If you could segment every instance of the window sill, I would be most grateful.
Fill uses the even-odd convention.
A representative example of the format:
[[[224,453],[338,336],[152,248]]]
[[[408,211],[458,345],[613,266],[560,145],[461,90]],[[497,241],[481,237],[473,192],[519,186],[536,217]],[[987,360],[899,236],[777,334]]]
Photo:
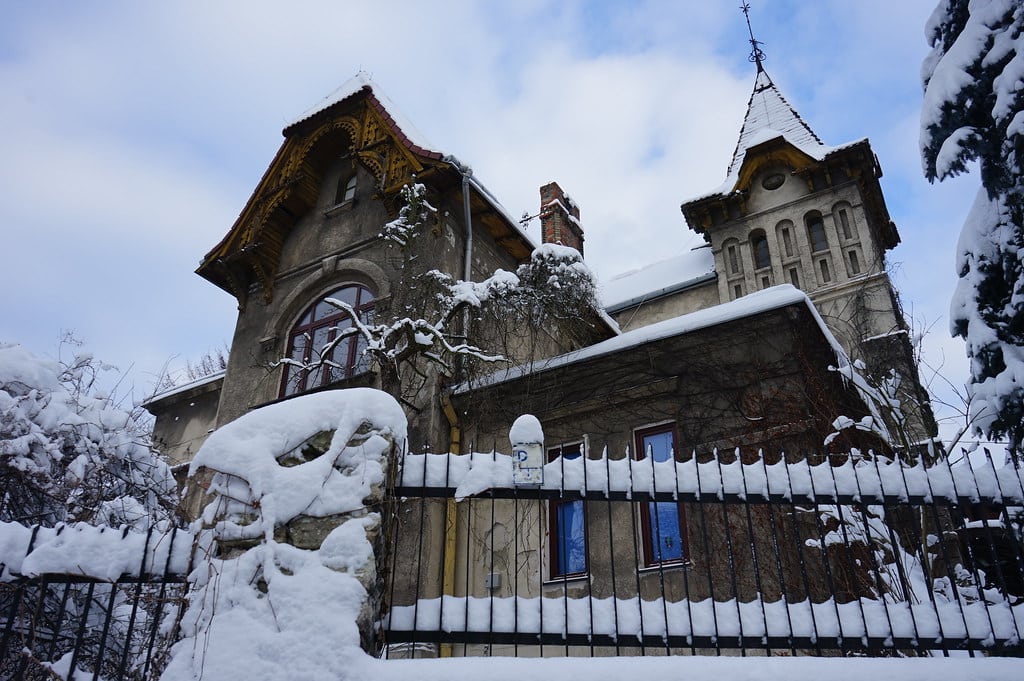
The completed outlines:
[[[658,563],[646,566],[642,566],[637,570],[641,574],[654,573],[664,571],[691,570],[694,566],[692,560],[687,560]]]
[[[590,572],[587,573],[575,574],[550,578],[542,582],[542,587],[569,585],[576,583],[582,583],[590,580]]]
[[[322,214],[326,217],[329,217],[345,211],[351,210],[355,202],[353,198],[344,202],[330,207],[324,210]]]

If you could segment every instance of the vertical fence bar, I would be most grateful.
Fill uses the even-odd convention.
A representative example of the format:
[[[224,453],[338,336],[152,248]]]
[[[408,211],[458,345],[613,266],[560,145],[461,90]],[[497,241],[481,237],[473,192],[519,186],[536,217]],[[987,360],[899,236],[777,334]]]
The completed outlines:
[[[686,536],[687,540],[684,546],[684,562],[682,573],[688,625],[690,633],[688,637],[692,656],[696,654],[693,637],[692,597],[689,585],[689,566],[692,565],[691,548],[689,544],[689,536],[688,529],[685,525],[685,519],[689,516],[684,512],[684,525],[681,529],[681,537]],[[673,461],[674,481],[674,490],[677,503],[682,503],[677,499],[680,493],[679,466],[681,462]],[[696,451],[691,451],[695,465],[696,463]]]
[[[118,678],[123,678],[132,641],[132,635],[141,598],[142,586],[146,574],[149,549],[154,527],[152,522],[147,529],[138,576],[136,583],[134,597],[125,638],[125,642],[117,669]]]
[[[841,529],[847,562],[847,567],[851,588],[851,596],[856,601],[861,618],[864,634],[862,638],[862,643],[867,646],[870,634],[868,621],[865,615],[863,603],[860,594],[859,576],[852,556],[851,543],[843,510],[843,505],[840,500],[840,492],[835,474],[835,466],[827,455],[825,466],[829,469],[834,489],[839,528]],[[868,549],[872,550],[870,534],[864,538]],[[890,619],[889,633],[894,635],[891,625]]]
[[[638,525],[636,511],[637,503],[630,503],[631,519],[631,526],[633,530],[633,548],[635,572],[636,601],[639,627],[640,656],[646,655],[646,647],[643,614],[640,573],[640,566],[646,563],[641,561],[638,549],[637,527],[642,532],[642,526]],[[625,459],[628,465],[630,498],[636,490],[633,475],[633,460],[630,455],[628,447]]]
[[[769,636],[768,620],[765,605],[765,596],[760,571],[760,567],[756,547],[756,541],[752,519],[748,488],[743,461],[739,458],[739,464],[744,495],[744,506],[746,517],[749,545],[750,543],[752,565],[754,574],[756,593],[756,598],[760,606],[764,630],[764,634],[762,642],[769,657],[772,653]],[[757,457],[763,460],[763,451],[759,449]]]
[[[720,639],[718,635],[720,630],[717,615],[716,600],[712,575],[713,561],[708,534],[708,527],[702,481],[700,473],[700,463],[698,459],[695,466],[697,482],[698,498],[697,504],[701,517],[701,532],[704,546],[705,570],[714,632],[713,641],[717,656],[721,655]],[[717,449],[712,455],[717,459]]]
[[[722,517],[724,526],[730,578],[734,602],[736,607],[738,627],[739,645],[741,656],[746,656],[746,647],[744,637],[742,612],[736,574],[734,550],[732,539],[731,526],[728,513],[728,504],[723,503],[719,506],[722,510]],[[718,467],[719,479],[724,495],[725,489],[725,480],[722,474],[722,465],[720,453],[716,453],[715,459]],[[734,452],[734,456],[742,465],[737,448]]]
[[[611,482],[610,461],[607,440],[604,445],[602,456],[605,464],[606,493],[605,497],[608,525],[610,576],[612,584],[612,604],[615,650],[616,657],[620,654],[619,631],[620,631],[618,613],[619,602],[617,589],[615,544],[613,537],[613,508],[610,494],[612,486]]]
[[[762,452],[761,461],[766,483],[766,489],[768,494],[767,507],[769,524],[771,529],[771,535],[772,547],[778,573],[780,595],[780,599],[784,607],[788,631],[788,642],[792,656],[796,655],[792,617],[790,612],[788,591],[781,556],[774,508],[775,504],[772,500],[772,491],[767,461]],[[784,466],[786,465],[784,452],[780,460]],[[790,490],[790,498],[792,495],[792,490]]]

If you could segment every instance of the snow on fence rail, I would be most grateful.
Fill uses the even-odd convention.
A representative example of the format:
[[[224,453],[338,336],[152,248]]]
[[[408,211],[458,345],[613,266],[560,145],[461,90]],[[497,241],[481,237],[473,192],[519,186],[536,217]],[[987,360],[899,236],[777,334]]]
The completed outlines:
[[[391,605],[382,630],[391,652],[416,656],[432,645],[435,653],[490,654],[496,645],[509,646],[500,654],[536,654],[536,646],[607,648],[623,654],[692,649],[891,654],[896,650],[1018,654],[1024,650],[1024,546],[1020,540],[1024,486],[1017,461],[997,468],[989,456],[983,466],[953,465],[943,458],[927,465],[871,456],[832,455],[743,461],[738,454],[660,462],[648,458],[556,458],[546,465],[541,486],[513,487],[511,457],[493,452],[462,455],[407,455],[392,489],[398,518],[386,599]]]
[[[186,576],[196,544],[191,531],[157,525],[144,532],[92,526],[83,523],[54,527],[28,526],[0,522],[0,678],[69,678],[151,679],[160,676],[186,593]]]
[[[499,598],[449,596],[419,601],[416,605],[393,608],[386,623],[395,641],[401,632],[417,632],[416,641],[440,642],[453,632],[476,634],[458,640],[526,645],[571,643],[578,645],[679,647],[793,647],[938,649],[965,641],[970,647],[991,649],[1019,645],[1024,612],[1016,612],[1005,602],[994,608],[979,602],[959,606],[956,602],[895,602],[885,599],[860,599],[841,603],[832,598],[819,603],[775,601],[681,601],[599,598]],[[437,637],[425,636],[425,632],[439,632]]]
[[[1024,478],[1017,465],[995,466],[990,455],[983,466],[952,465],[945,458],[926,466],[920,457],[912,464],[879,456],[831,455],[786,462],[785,457],[771,464],[763,457],[752,463],[744,463],[738,455],[726,462],[719,455],[706,462],[693,455],[684,460],[655,462],[652,458],[611,458],[605,453],[595,458],[564,458],[559,456],[544,466],[544,481],[540,489],[560,498],[696,501],[706,497],[749,502],[792,501],[827,503],[1001,503],[1024,506]],[[512,457],[495,452],[462,455],[440,454],[406,454],[396,490],[417,488],[417,496],[453,497],[459,500],[487,492],[500,498],[512,496]]]
[[[51,528],[38,526],[28,527],[16,523],[0,522],[0,582],[51,574],[115,581],[128,577],[140,578],[185,575],[193,551],[194,535],[185,529],[152,527],[146,533],[125,528],[118,529],[78,523]]]

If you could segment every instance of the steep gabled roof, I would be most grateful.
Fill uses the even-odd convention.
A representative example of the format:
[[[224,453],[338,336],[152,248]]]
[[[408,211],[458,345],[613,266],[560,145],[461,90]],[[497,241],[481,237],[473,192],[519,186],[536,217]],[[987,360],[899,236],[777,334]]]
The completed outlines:
[[[463,169],[458,161],[436,149],[398,110],[369,77],[361,72],[283,128],[284,142],[230,230],[202,261],[196,273],[234,295],[243,303],[252,284],[258,283],[266,300],[270,300],[273,284],[285,239],[297,220],[314,206],[320,189],[321,170],[326,160],[348,147],[376,178],[381,194],[393,197],[412,176],[423,177],[430,170],[432,181],[456,192]],[[479,219],[498,245],[520,260],[527,258],[535,246],[517,223],[475,176],[468,178],[474,219]]]

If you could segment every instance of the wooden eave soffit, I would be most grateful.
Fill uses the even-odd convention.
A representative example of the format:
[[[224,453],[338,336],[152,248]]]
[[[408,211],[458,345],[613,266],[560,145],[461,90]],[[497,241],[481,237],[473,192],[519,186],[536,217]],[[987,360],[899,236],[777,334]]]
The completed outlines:
[[[402,144],[378,111],[363,101],[349,114],[332,117],[305,134],[298,134],[287,138],[233,226],[221,242],[208,253],[197,270],[198,274],[231,293],[244,305],[251,283],[257,283],[267,303],[272,299],[274,279],[285,240],[297,221],[316,205],[324,167],[330,162],[329,153],[319,149],[324,142],[343,134],[353,141],[351,148],[355,157],[374,177],[380,193],[385,197],[393,195],[427,166],[440,165],[437,160],[419,157]]]

